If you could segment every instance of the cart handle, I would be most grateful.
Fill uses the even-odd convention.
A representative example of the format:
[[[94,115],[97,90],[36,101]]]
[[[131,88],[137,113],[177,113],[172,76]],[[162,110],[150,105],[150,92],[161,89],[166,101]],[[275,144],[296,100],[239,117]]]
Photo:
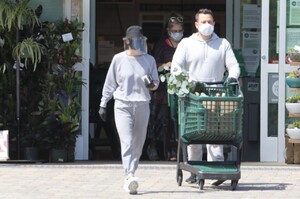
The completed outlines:
[[[202,82],[208,85],[213,85],[220,84],[224,84],[224,81],[219,81],[215,82]]]

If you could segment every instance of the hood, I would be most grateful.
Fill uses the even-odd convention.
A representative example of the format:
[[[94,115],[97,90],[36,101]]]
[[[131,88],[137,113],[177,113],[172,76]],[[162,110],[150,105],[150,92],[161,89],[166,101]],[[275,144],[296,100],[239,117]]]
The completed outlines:
[[[198,37],[199,32],[198,34],[198,32],[194,33],[189,37],[191,38],[201,42],[206,42],[206,41],[203,40]],[[212,37],[211,39],[207,41],[208,42],[214,41],[215,40],[219,38],[219,36],[213,32]]]

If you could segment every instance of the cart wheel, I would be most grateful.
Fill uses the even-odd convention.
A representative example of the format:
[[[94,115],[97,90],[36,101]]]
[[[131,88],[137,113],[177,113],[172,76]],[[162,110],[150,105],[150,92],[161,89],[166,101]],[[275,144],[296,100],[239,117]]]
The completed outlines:
[[[205,179],[201,179],[198,181],[199,189],[199,190],[203,190],[205,181],[203,180]]]
[[[177,180],[178,186],[181,186],[182,185],[183,175],[182,170],[178,169],[177,172]]]
[[[238,183],[238,180],[232,180],[231,183],[231,189],[233,192],[236,188]]]

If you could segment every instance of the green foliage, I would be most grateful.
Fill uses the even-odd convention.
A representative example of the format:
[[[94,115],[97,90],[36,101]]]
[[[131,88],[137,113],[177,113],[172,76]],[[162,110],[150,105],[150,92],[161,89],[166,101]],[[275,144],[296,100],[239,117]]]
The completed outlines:
[[[300,128],[300,121],[294,121],[294,122],[288,125],[288,128]]]
[[[170,68],[165,66],[160,66],[158,67],[158,71],[160,74],[160,78],[161,82],[166,82],[168,90],[166,91],[170,94],[175,94],[179,96],[179,97],[183,97],[187,95],[191,90],[194,90],[195,86],[195,82],[189,82],[189,78],[187,72],[183,70],[177,71],[175,71],[175,73],[170,74]]]
[[[299,78],[300,76],[300,70],[299,72],[300,68],[298,68],[298,69],[289,73],[288,78]]]
[[[47,112],[46,124],[49,137],[48,141],[52,147],[63,148],[67,148],[75,142],[77,136],[80,131],[80,121],[81,103],[80,105],[81,97],[81,87],[84,83],[78,71],[67,70],[62,73],[55,71],[52,73],[47,75],[43,84],[43,98],[42,102],[41,107],[43,107],[43,111]]]
[[[52,147],[60,148],[64,148],[66,149],[75,143],[77,137],[80,131],[81,111],[81,88],[85,83],[81,76],[81,72],[74,67],[74,64],[81,62],[80,50],[81,44],[81,34],[83,30],[83,23],[80,23],[76,20],[71,21],[66,20],[53,23],[46,24],[45,44],[47,48],[47,54],[49,55],[47,59],[50,71],[42,82],[43,98],[41,105],[42,109],[47,113],[47,118],[45,122],[47,127],[47,131],[49,136],[48,141]],[[63,42],[62,35],[67,33],[71,33],[73,38],[71,41]]]
[[[300,94],[293,96],[291,96],[286,98],[286,102],[291,103],[298,103],[300,100]]]
[[[19,31],[24,29],[24,27],[29,27],[32,31],[36,25],[39,26],[40,22],[33,9],[27,6],[30,0],[21,0],[17,1],[11,0],[2,0],[0,3],[0,24],[1,42],[3,44],[0,55],[1,59],[0,64],[2,71],[6,71],[7,67],[11,67],[15,60],[20,63],[24,61],[26,67],[29,59],[34,66],[34,71],[36,68],[38,63],[41,61],[42,55],[44,53],[43,46],[36,41],[28,35],[23,36],[21,40],[19,36],[22,33]],[[11,61],[11,54],[13,57],[14,61]]]
[[[287,52],[287,57],[293,62],[300,62],[300,52],[292,48],[293,49],[289,49]]]
[[[0,92],[0,128],[5,129],[9,129],[10,133],[16,133],[16,124],[15,120],[16,110],[16,80],[15,71],[12,67],[16,60],[20,63],[25,63],[26,68],[20,69],[20,92],[21,140],[22,144],[30,145],[34,145],[38,142],[46,142],[52,146],[67,148],[68,146],[73,145],[80,131],[81,109],[81,88],[84,83],[81,76],[81,71],[76,70],[74,65],[81,62],[81,51],[82,33],[84,24],[76,20],[70,21],[66,19],[55,22],[44,23],[42,26],[38,18],[33,10],[27,6],[30,0],[0,0],[0,67],[1,71]],[[37,41],[33,35],[36,33],[34,27],[40,28],[38,31],[44,39]],[[64,43],[62,35],[68,33],[72,34],[73,39]],[[9,128],[10,124],[14,128]]]
[[[66,19],[55,22],[48,23],[45,27],[45,45],[47,48],[47,58],[49,64],[56,63],[63,65],[65,67],[70,68],[76,63],[81,61],[80,50],[84,23],[78,21],[77,19],[70,21]],[[62,34],[70,33],[72,34],[73,40],[67,42],[63,42]]]
[[[17,28],[21,30],[22,30],[24,24],[31,24],[32,27],[36,26],[35,25],[40,23],[36,15],[35,14],[34,10],[33,10],[27,6],[30,1],[31,0],[21,0],[17,1],[9,0],[1,0],[0,5],[0,27],[4,29],[8,28],[9,33],[13,28]]]
[[[44,54],[44,50],[45,50],[44,46],[31,38],[27,38],[20,42],[19,42],[13,50],[12,54],[14,59],[21,63],[22,60],[20,59],[24,59],[25,63],[26,68],[27,67],[28,59],[30,59],[34,66],[34,69],[32,70],[36,70],[37,64],[41,62],[42,58],[42,54]]]

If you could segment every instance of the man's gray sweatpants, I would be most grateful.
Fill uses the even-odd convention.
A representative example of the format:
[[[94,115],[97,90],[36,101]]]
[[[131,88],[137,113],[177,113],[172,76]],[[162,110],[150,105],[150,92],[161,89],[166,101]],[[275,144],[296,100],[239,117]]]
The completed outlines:
[[[147,128],[149,117],[150,111],[149,106],[149,102],[128,102],[117,100],[115,100],[114,110],[116,127],[118,132],[121,144],[122,163],[126,175],[133,176],[138,166],[139,160],[142,154],[144,144],[147,132]]]

